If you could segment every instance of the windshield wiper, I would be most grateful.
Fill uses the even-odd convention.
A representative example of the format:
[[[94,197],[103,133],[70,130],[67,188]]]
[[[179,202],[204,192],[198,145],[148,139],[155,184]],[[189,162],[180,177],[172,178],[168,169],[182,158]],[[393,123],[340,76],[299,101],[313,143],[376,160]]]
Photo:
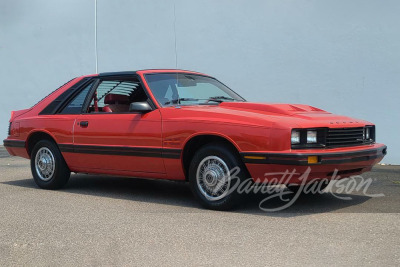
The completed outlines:
[[[192,98],[176,98],[178,99],[174,99],[170,101],[165,102],[164,105],[175,104],[180,104],[182,100],[183,101],[197,101],[200,99]]]
[[[207,99],[188,98],[180,98],[174,99],[170,101],[165,102],[164,105],[175,104],[181,104],[182,101],[197,101],[202,100],[206,101],[205,103],[209,102],[211,101],[219,103],[225,102],[222,100],[226,100],[235,101],[235,99],[229,97],[223,96],[215,96]],[[205,104],[204,103],[200,103],[203,104]]]
[[[223,96],[215,96],[211,97],[207,100],[219,102],[225,102],[222,100],[226,100],[235,101],[235,99],[229,97]]]

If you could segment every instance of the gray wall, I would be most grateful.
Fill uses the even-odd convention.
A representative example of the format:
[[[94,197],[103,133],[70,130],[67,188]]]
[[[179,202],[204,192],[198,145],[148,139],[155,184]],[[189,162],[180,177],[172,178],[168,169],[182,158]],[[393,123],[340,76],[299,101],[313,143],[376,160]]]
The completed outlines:
[[[97,26],[98,72],[155,68],[175,68],[175,48],[174,23],[176,19],[176,47],[178,54],[178,68],[195,70],[215,76],[227,84],[246,98],[253,101],[303,103],[313,105],[335,113],[347,115],[372,121],[377,124],[377,139],[390,147],[385,163],[400,164],[400,144],[398,140],[400,126],[400,112],[397,104],[400,100],[400,1],[288,1],[276,0],[242,1],[202,0],[182,1],[115,1],[97,0]],[[12,1],[0,0],[0,137],[5,138],[10,111],[28,107],[72,77],[95,72],[95,0],[33,1]]]

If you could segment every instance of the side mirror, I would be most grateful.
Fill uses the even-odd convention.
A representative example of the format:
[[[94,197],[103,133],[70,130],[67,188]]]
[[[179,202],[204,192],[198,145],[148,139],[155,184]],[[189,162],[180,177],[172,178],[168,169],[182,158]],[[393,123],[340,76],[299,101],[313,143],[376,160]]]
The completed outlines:
[[[132,112],[146,113],[147,112],[152,111],[152,109],[150,105],[146,102],[134,102],[130,104],[129,111]]]

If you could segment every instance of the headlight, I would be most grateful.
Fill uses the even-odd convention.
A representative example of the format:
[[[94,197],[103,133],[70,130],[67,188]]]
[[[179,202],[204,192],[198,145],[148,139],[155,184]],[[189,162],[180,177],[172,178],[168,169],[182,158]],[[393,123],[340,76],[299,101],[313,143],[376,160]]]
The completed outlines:
[[[311,130],[307,131],[307,143],[313,143],[311,144],[317,143],[317,131],[309,131]]]
[[[363,132],[363,139],[368,143],[375,142],[376,138],[375,130],[375,126],[373,125],[366,125]]]
[[[369,140],[371,136],[370,132],[371,128],[370,127],[366,127],[365,130],[365,139],[368,140]]]
[[[325,147],[325,142],[327,132],[327,128],[319,127],[321,128],[318,128],[292,129],[291,134],[291,147],[292,149],[315,148],[321,148]]]
[[[300,131],[296,130],[293,130],[291,134],[291,144],[299,144],[300,142]]]

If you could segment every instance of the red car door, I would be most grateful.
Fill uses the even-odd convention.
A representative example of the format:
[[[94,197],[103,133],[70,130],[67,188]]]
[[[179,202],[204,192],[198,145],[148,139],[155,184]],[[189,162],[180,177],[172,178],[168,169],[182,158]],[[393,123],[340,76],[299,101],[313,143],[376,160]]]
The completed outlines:
[[[83,114],[78,116],[74,129],[74,147],[75,153],[79,158],[79,165],[85,169],[91,169],[114,170],[132,172],[165,173],[165,171],[162,155],[161,116],[159,110],[155,110],[145,114],[136,114],[132,113],[122,114],[105,113],[91,114]]]
[[[91,89],[83,108],[84,112],[78,116],[74,125],[73,136],[74,151],[76,158],[73,162],[77,171],[96,172],[135,175],[158,173],[166,173],[162,156],[162,140],[161,117],[160,111],[156,109],[143,113],[136,112],[129,112],[129,105],[133,102],[147,102],[148,98],[138,79],[134,77],[104,78],[97,82],[95,88]]]

